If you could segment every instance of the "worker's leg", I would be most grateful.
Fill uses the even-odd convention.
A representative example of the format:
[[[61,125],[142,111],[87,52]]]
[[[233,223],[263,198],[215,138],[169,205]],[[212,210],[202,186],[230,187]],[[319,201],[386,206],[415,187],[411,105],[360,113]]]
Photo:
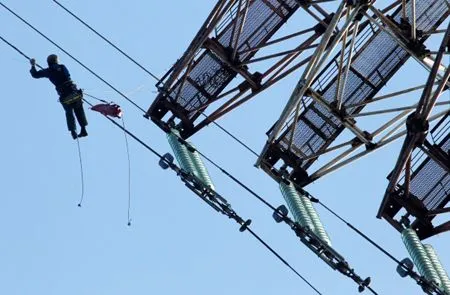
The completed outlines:
[[[63,108],[64,108],[66,117],[67,127],[69,131],[75,131],[76,129],[75,120],[73,112],[73,107],[70,105],[62,104]]]
[[[86,136],[88,135],[85,127],[88,125],[87,119],[84,111],[82,99],[73,103],[73,105],[74,111],[77,118],[77,120],[81,128],[81,131],[79,135],[77,136],[81,137]]]
[[[73,138],[76,139],[77,137],[75,120],[73,112],[74,111],[72,106],[67,104],[64,104],[62,103],[65,113],[67,126],[68,130],[70,131]]]
[[[73,108],[78,122],[81,127],[84,127],[88,125],[87,119],[84,111],[83,104],[82,100],[78,100],[80,101],[76,101],[73,105]]]

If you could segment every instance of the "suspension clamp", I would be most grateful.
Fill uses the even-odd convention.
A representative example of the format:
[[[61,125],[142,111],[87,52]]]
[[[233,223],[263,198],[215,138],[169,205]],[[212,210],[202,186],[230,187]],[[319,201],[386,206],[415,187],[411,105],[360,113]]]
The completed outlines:
[[[165,170],[167,169],[173,164],[174,158],[170,153],[167,153],[163,155],[164,156],[160,158],[159,163],[160,167]]]
[[[248,227],[251,223],[252,221],[253,220],[249,219],[245,221],[239,229],[240,232],[245,232],[243,231],[247,230]]]
[[[283,222],[287,216],[288,214],[288,210],[286,206],[285,205],[281,205],[275,210],[274,211],[272,215],[273,219],[278,223]]]

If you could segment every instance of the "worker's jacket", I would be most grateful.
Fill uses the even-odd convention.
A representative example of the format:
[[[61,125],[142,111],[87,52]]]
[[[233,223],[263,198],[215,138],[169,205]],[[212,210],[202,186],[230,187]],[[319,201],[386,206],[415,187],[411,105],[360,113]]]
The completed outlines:
[[[65,66],[61,64],[51,64],[48,68],[37,71],[35,67],[36,66],[32,66],[30,72],[33,78],[48,78],[55,86],[57,92],[61,99],[62,98],[66,97],[77,91],[76,85],[71,81],[69,72]]]

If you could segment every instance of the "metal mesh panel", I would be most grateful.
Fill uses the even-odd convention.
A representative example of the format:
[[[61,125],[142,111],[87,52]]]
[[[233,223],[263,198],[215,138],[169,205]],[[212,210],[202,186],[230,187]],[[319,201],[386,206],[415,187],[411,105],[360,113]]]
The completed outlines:
[[[203,64],[199,64],[190,72],[189,78],[195,81],[195,83],[210,95],[215,95],[220,87],[233,73],[226,68],[221,61],[210,54],[207,54],[202,60]]]
[[[312,128],[305,124],[304,124],[301,129],[295,129],[293,140],[295,142],[304,140],[306,143],[300,146],[296,146],[300,152],[301,151],[304,155],[309,155],[314,153],[318,151],[321,146],[323,145],[324,141]],[[282,142],[283,146],[287,147],[289,140],[290,140],[291,132],[289,132],[289,135],[284,138]]]
[[[410,192],[415,196],[422,201],[426,208],[430,210],[437,208],[446,198],[450,193],[450,174],[437,163],[430,158],[426,158],[423,165],[420,165],[419,170],[415,171],[411,180],[410,188]],[[442,150],[446,152],[450,149],[450,137],[448,136],[439,145],[441,146]],[[450,128],[447,129],[447,135],[450,131]]]
[[[447,4],[445,0],[439,1],[416,1],[417,20],[416,21],[417,29],[420,30],[427,31],[431,29],[435,25],[436,21],[444,15],[448,9]],[[411,17],[411,9],[408,9],[408,16]],[[401,18],[397,15],[396,19],[397,21]]]
[[[323,135],[327,138],[333,134],[336,130],[335,126],[337,126],[331,124],[322,117],[315,111],[311,110],[305,114],[305,118],[314,124],[317,128],[318,126]]]
[[[183,98],[182,100],[178,100],[183,107],[188,110],[190,110],[194,109],[199,106],[207,100],[204,96],[200,94],[197,90],[190,82],[186,82],[183,87]],[[176,90],[177,92],[178,90],[178,86]]]
[[[373,27],[367,26],[358,35],[355,48],[355,54],[351,64],[351,68],[345,86],[345,91],[343,97],[343,106],[370,100],[405,62],[409,55],[386,33],[379,30],[374,32]],[[292,150],[298,157],[303,156],[295,151],[301,151],[308,156],[324,149],[331,144],[336,137],[345,129],[330,112],[316,102],[304,96],[304,100],[310,102],[300,116],[295,129],[300,129],[295,131],[292,143]],[[445,0],[417,1],[416,7],[417,23],[417,29],[426,31],[432,29],[441,19],[447,10]],[[336,95],[339,54],[328,64],[327,68],[320,73],[313,82],[311,87],[321,94],[328,103],[335,100]],[[286,150],[291,133],[292,125],[281,136],[280,144]],[[356,113],[361,111],[362,107],[347,109],[348,113]],[[308,168],[315,159],[303,163],[303,168]],[[310,107],[316,109],[321,115],[310,111]],[[397,13],[393,18],[397,20],[402,16]],[[309,128],[312,123],[316,128]],[[322,138],[324,133],[327,138]],[[328,120],[323,120],[324,116]]]
[[[255,1],[250,5],[243,29],[239,37],[239,40],[237,45],[238,51],[247,48],[251,48],[263,42],[282,21],[287,16],[289,12],[280,2],[275,0],[267,1],[271,6],[267,5],[263,0]],[[220,36],[218,40],[222,45],[226,47],[230,46],[230,40],[233,33],[234,25],[229,25],[226,29]],[[296,7],[295,1],[288,1],[290,9]],[[250,53],[240,55],[240,60],[245,60],[249,55]],[[242,19],[241,17],[237,24],[237,29],[241,25]],[[232,44],[236,41],[237,35],[235,33]],[[279,14],[275,13],[274,8]]]
[[[370,86],[362,81],[360,82],[362,83],[351,89],[355,89],[353,94],[348,96],[349,97],[345,99],[343,104],[346,105],[354,104],[365,100],[365,98],[369,97],[373,91],[374,89]],[[352,108],[348,108],[347,110],[349,114],[353,114],[358,112],[356,107]]]
[[[210,50],[205,50],[194,62],[190,73],[178,95],[177,94],[184,78],[182,77],[178,80],[169,96],[172,100],[177,96],[176,102],[188,112],[188,117],[191,118],[195,116],[193,110],[202,106],[212,99],[215,99],[220,93],[231,81],[237,75],[222,62]],[[296,9],[298,8],[298,4],[293,0],[272,0],[268,1],[256,0],[251,2],[242,32],[239,39],[238,49],[242,49],[245,47],[252,47],[260,45],[270,38]],[[235,18],[229,18],[228,23],[222,25],[222,31],[218,33],[218,41],[225,47],[229,46],[234,25],[231,21]],[[241,61],[249,60],[257,51],[252,51],[239,57]],[[266,1],[272,5],[267,5]],[[276,12],[271,8],[276,8]]]
[[[379,32],[377,36],[367,45],[363,52],[353,63],[353,67],[360,73],[370,81],[373,85],[378,86],[382,83],[382,80],[386,78],[391,72],[393,68],[397,65],[406,57],[407,53],[397,45],[397,44],[386,32]],[[381,47],[384,50],[380,50]]]
[[[223,89],[223,85],[233,78],[235,74],[226,68],[224,64],[218,59],[213,56],[210,52],[206,52],[196,64],[193,68],[188,78],[193,82],[185,81],[185,82],[181,91],[178,96],[177,101],[186,111],[190,111],[206,103],[209,100],[196,88],[191,84],[194,83],[210,95],[214,95]],[[178,93],[181,83],[179,83],[172,93],[169,95],[174,99]]]

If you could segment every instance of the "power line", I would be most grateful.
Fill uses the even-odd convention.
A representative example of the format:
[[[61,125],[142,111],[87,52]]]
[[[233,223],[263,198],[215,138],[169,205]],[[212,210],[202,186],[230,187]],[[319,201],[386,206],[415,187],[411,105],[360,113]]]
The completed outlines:
[[[19,49],[11,43],[1,36],[0,35],[0,40],[1,40],[18,52],[18,53],[24,57],[28,60],[30,61],[32,59],[24,53]],[[38,68],[43,69],[40,65],[36,63],[37,64],[35,64]],[[1,5],[1,1],[0,3]]]
[[[117,50],[123,55],[129,59],[132,62],[152,77],[157,81],[159,82],[160,80],[158,77],[148,70],[138,62],[113,43],[84,21],[75,14],[73,13],[59,2],[55,0],[52,1],[55,2],[55,3],[80,22],[101,38],[106,42]]]
[[[263,245],[267,249],[292,271],[319,295],[323,295],[320,291],[295,269],[277,252],[249,227],[251,222],[249,219],[245,222],[233,211],[232,211],[233,215],[227,215],[231,218],[241,224],[240,232],[247,231]],[[109,117],[105,115],[103,116],[125,133],[135,140],[152,153],[160,159],[160,162],[163,162],[170,168],[179,175],[183,174],[185,172],[175,164],[171,162],[158,152],[139,138],[133,133],[126,129],[124,125],[121,125],[114,120]],[[24,53],[0,36],[0,39],[4,41],[23,56],[29,59]],[[85,99],[83,99],[90,107],[94,106],[90,102]],[[231,211],[231,209],[227,203],[226,209]],[[206,202],[211,205],[210,201]],[[230,211],[226,211],[227,214]],[[3,4],[0,2],[1,6]],[[223,199],[222,197],[219,198]]]
[[[159,83],[162,83],[162,80],[158,77],[136,60],[121,49],[111,41],[102,34],[100,33],[77,15],[66,7],[56,0],[53,0],[55,3],[77,20],[94,33],[123,55],[142,70],[148,74],[153,78]],[[214,121],[211,122],[250,152],[257,157],[259,157],[258,153],[257,153],[251,148],[241,140],[234,135],[218,123]],[[203,116],[208,117],[204,112],[200,112]]]
[[[213,121],[211,122],[237,142],[240,144],[251,153],[257,157],[258,159],[259,155],[258,153],[257,153],[245,143],[230,132],[215,121]],[[201,112],[202,115],[207,118],[209,116]]]
[[[310,195],[308,192],[304,191],[305,194],[309,196],[312,200],[313,202],[317,202],[319,204],[342,222],[375,247],[388,257],[399,265],[406,268],[406,265],[405,265],[399,260],[369,237],[360,230],[347,221],[334,211],[331,209],[318,199]]]
[[[371,239],[362,232],[356,228],[351,224],[347,222],[338,215],[333,211],[323,204],[322,202],[318,201],[320,205],[324,206],[325,208],[342,221],[353,230],[358,234],[368,241],[374,246],[401,266],[406,267],[405,265]],[[57,1],[52,0],[57,4],[86,26],[103,39],[125,56],[155,79],[160,82],[160,79],[154,75],[115,45],[96,31],[91,27]],[[214,121],[211,122],[216,125],[223,131],[251,152],[256,156],[258,156],[258,154],[224,128]],[[223,172],[234,180],[240,185],[247,189],[249,188],[232,175],[227,172],[219,166],[209,159],[209,161]],[[273,206],[268,203],[263,199],[252,191],[248,190],[264,203],[273,209]],[[375,294],[377,294],[369,287],[368,289]],[[206,118],[208,116],[201,112]],[[203,158],[207,158],[206,156],[202,154]]]
[[[306,279],[299,273],[284,259],[274,250],[263,240],[255,233],[249,228],[247,228],[247,232],[248,231],[261,243],[271,252],[281,261],[289,268],[318,294],[322,294],[321,292],[317,290],[315,286],[314,286]]]
[[[360,230],[347,221],[334,211],[327,206],[317,198],[313,197],[312,195],[300,188],[297,188],[306,196],[310,198],[312,202],[318,203],[322,206],[333,215],[345,224],[379,250],[398,264],[403,265],[402,263],[386,250],[366,235]],[[195,150],[210,163],[233,181],[273,211],[277,211],[277,208],[266,200],[252,189],[219,165],[209,157],[197,149]],[[177,138],[184,144],[188,144],[185,140],[180,137]]]
[[[398,259],[388,251],[377,243],[372,239],[342,217],[317,198],[316,198],[301,188],[296,188],[301,192],[313,202],[318,203],[347,226],[381,252],[410,274],[410,277],[414,279],[420,285],[427,285],[430,283],[428,281],[423,279],[413,271],[404,263]],[[280,212],[276,208],[257,193],[230,173],[224,169],[210,158],[198,150],[196,149],[197,152],[210,163],[218,169],[224,174],[264,204],[275,212]],[[374,289],[367,285],[366,287],[370,292],[374,294],[378,294]],[[178,137],[179,140],[184,144],[190,144],[182,138]]]

